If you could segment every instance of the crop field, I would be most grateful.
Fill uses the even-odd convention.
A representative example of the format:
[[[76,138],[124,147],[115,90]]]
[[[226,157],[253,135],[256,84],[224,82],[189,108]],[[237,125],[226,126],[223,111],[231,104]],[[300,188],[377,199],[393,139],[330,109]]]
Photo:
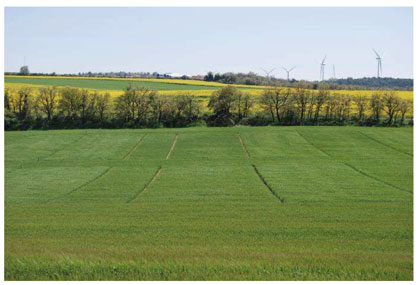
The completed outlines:
[[[311,127],[234,127],[230,128],[202,128],[142,130],[77,130],[5,132],[5,280],[413,280],[413,128]]]
[[[194,80],[160,79],[134,79],[112,78],[94,78],[50,76],[5,76],[5,87],[16,92],[19,88],[28,87],[35,90],[41,87],[53,86],[62,87],[71,87],[82,88],[101,93],[107,92],[114,97],[122,94],[124,89],[129,86],[136,87],[141,86],[156,90],[161,94],[169,95],[188,94],[200,97],[207,98],[216,90],[226,86],[226,84]],[[260,95],[267,86],[237,85],[233,85],[242,91],[251,95]],[[376,90],[333,90],[330,92],[344,95],[359,95],[370,96]],[[396,91],[399,97],[411,100],[413,99],[413,91]]]

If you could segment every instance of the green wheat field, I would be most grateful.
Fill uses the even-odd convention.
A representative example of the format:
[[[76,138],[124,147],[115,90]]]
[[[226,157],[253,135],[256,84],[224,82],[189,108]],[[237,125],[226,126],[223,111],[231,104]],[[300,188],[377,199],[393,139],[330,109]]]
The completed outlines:
[[[413,128],[313,127],[248,127],[214,128],[197,127],[181,129],[109,130],[78,130],[5,132],[5,280],[413,280]]]

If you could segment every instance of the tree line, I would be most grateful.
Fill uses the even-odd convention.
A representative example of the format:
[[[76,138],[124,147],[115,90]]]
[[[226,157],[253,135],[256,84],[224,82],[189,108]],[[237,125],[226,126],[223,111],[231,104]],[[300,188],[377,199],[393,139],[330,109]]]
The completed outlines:
[[[318,86],[323,85],[323,86],[328,85],[328,89],[343,90],[357,90],[374,89],[407,90],[413,90],[413,79],[387,78],[368,77],[357,79],[350,78],[342,79],[331,79],[320,82],[318,81],[299,81],[294,79],[288,80],[278,78],[262,76],[252,72],[246,73],[236,73],[228,72],[224,74],[208,72],[204,77],[204,81],[211,81],[229,84],[260,85],[288,87],[297,87],[303,83],[311,89],[318,89]]]
[[[354,96],[337,94],[323,85],[317,91],[309,89],[304,84],[294,88],[267,88],[261,95],[252,96],[232,86],[228,86],[214,91],[207,103],[200,98],[189,94],[171,95],[160,95],[157,91],[141,87],[127,87],[122,94],[113,98],[107,93],[101,94],[84,89],[47,87],[36,89],[22,88],[14,92],[6,89],[4,94],[5,130],[88,128],[139,128],[249,125],[253,126],[274,125],[371,125],[391,126],[413,124],[413,118],[405,118],[412,109],[412,102],[398,97],[394,91],[377,91],[370,96],[358,95]]]

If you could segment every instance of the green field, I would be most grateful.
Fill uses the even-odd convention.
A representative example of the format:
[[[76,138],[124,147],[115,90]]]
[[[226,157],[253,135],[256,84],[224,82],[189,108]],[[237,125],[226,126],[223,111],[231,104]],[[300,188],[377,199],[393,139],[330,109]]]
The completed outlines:
[[[126,80],[104,79],[74,78],[56,78],[52,77],[48,78],[38,78],[30,77],[32,78],[18,77],[5,77],[5,83],[12,83],[27,84],[47,86],[52,86],[84,88],[103,90],[123,90],[129,86],[136,87],[145,87],[150,89],[159,90],[216,90],[222,88],[214,86],[186,84],[159,82],[136,80]]]
[[[234,127],[142,130],[82,130],[5,132],[5,280],[413,280],[413,128],[313,127]]]

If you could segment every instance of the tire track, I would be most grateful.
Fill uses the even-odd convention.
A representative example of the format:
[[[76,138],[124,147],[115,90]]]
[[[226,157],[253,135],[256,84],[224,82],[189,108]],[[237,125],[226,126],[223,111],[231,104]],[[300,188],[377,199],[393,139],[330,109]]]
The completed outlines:
[[[73,141],[69,143],[64,145],[64,146],[59,149],[53,151],[49,154],[44,157],[40,158],[38,156],[38,161],[44,160],[54,155],[60,151],[61,151],[68,148],[70,146],[78,142],[84,138],[86,135],[87,137],[87,132],[86,132],[78,138]]]
[[[297,134],[301,137],[309,144],[313,147],[327,156],[331,158],[334,158],[331,155],[320,148],[318,147],[310,141],[298,131],[296,130],[295,130]]]
[[[360,174],[372,179],[378,182],[382,183],[398,190],[403,192],[408,193],[412,195],[413,193],[407,190],[392,184],[386,181],[380,179],[376,177],[372,176],[365,172],[359,169],[348,163],[344,162],[342,163],[345,164],[347,166]]]
[[[68,192],[64,194],[54,198],[48,200],[45,202],[49,202],[60,198],[61,197],[70,195],[75,192],[98,180],[99,179],[109,172],[113,167],[108,167],[107,169],[102,172],[98,175],[84,183],[75,188]]]
[[[387,144],[380,141],[360,131],[357,131],[361,134],[371,140],[377,143],[393,150],[404,154],[409,156],[411,157],[414,155],[411,153],[409,153],[399,149]]]
[[[260,180],[265,186],[271,194],[272,195],[279,201],[281,202],[279,203],[284,203],[284,198],[280,197],[272,188],[266,181],[257,168],[253,163],[252,166],[253,167],[255,172],[259,178]]]
[[[142,136],[136,144],[130,151],[130,152],[126,154],[126,156],[122,159],[124,160],[128,160],[135,151],[136,151],[143,141],[144,137],[148,134],[146,134]]]
[[[364,176],[369,178],[386,185],[403,192],[409,193],[409,194],[413,195],[413,193],[407,190],[392,184],[388,182],[371,175],[365,172],[346,162],[341,162],[340,160],[340,162],[358,173]],[[297,131],[296,131],[302,138],[315,148],[331,158],[334,159],[334,157],[329,154],[318,147],[314,144],[308,140],[301,134]]]
[[[141,195],[141,194],[145,193],[148,188],[160,175],[162,167],[160,165],[152,178],[149,182],[145,184],[143,188],[139,191],[132,197],[127,200],[126,203],[130,203],[131,202]]]
[[[249,159],[251,157],[249,152],[246,147],[243,141],[239,132],[238,133],[238,139],[245,154]]]
[[[171,154],[174,149],[179,136],[178,134],[177,134],[174,140],[168,153],[165,160],[168,160],[169,159]]]

